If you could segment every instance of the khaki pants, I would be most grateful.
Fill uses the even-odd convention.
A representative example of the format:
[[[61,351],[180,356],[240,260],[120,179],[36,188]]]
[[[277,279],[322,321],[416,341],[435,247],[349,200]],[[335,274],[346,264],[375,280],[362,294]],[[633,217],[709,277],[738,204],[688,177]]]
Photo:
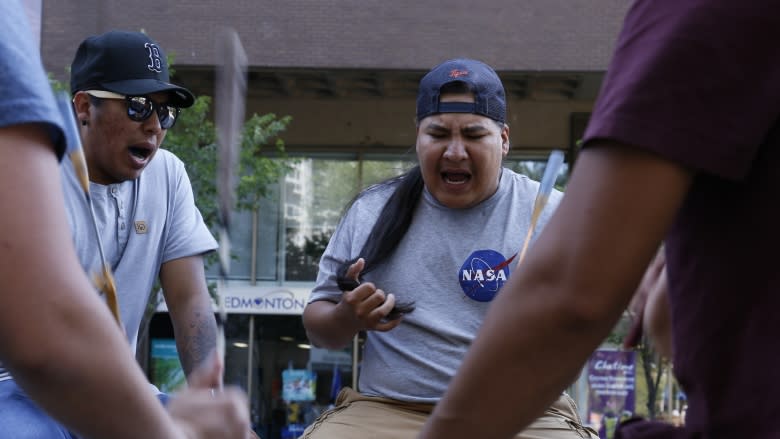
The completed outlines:
[[[367,397],[349,388],[343,388],[339,394],[334,408],[323,413],[302,435],[300,439],[416,439],[434,406],[430,404],[407,403],[379,397]],[[598,435],[591,429],[583,426],[572,399],[567,395],[562,395],[546,412],[526,429],[517,435],[514,439],[597,439]],[[490,427],[486,421],[486,428]]]

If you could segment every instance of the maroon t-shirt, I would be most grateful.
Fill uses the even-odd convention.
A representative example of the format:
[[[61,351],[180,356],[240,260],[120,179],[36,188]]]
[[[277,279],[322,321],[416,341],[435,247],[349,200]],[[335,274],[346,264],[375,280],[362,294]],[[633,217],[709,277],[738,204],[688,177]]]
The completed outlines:
[[[776,254],[780,249],[780,61],[780,2],[773,0],[637,0],[629,11],[585,136],[585,148],[594,145],[593,139],[612,139],[656,153],[692,169],[697,175],[666,241],[668,271],[673,324],[675,372],[689,399],[689,409],[684,437],[767,438],[780,436],[780,267]],[[623,438],[671,437],[657,430],[626,426]]]

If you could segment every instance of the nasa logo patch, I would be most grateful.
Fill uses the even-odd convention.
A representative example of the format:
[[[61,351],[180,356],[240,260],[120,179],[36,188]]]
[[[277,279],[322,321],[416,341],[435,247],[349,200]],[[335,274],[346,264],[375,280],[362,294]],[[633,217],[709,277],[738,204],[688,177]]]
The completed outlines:
[[[492,300],[500,289],[508,279],[510,274],[510,262],[514,257],[508,260],[498,252],[493,250],[476,250],[465,261],[460,270],[459,275],[459,282],[466,296],[474,300],[482,302],[488,302]]]

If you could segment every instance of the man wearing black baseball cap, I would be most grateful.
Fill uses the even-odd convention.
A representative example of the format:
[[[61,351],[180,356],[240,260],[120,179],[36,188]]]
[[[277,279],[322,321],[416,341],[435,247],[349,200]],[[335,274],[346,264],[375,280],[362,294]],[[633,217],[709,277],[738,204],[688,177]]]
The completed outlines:
[[[358,332],[367,332],[358,391],[346,387],[337,397],[335,410],[325,413],[304,432],[303,439],[338,438],[412,439],[418,435],[432,410],[444,393],[476,335],[490,304],[513,273],[522,240],[530,228],[532,208],[540,184],[501,165],[510,148],[504,87],[493,68],[474,59],[452,59],[435,66],[420,81],[416,109],[416,151],[419,164],[401,176],[379,184],[361,193],[348,209],[320,261],[318,280],[302,316],[308,335],[313,344],[333,349],[346,347]],[[540,415],[538,421],[514,436],[518,439],[542,438],[567,439],[596,438],[596,434],[582,425],[570,397],[559,393],[559,399]],[[544,225],[562,196],[554,190],[540,220]]]
[[[32,47],[29,30],[20,2],[13,0],[0,2],[0,26],[10,33],[0,41],[0,70],[6,75],[0,83],[0,170],[0,198],[5,212],[0,217],[0,238],[4,248],[0,258],[0,360],[0,439],[73,439],[77,434],[96,439],[145,438],[205,438],[246,437],[249,433],[249,415],[245,394],[231,389],[215,394],[192,385],[170,401],[167,414],[146,387],[145,379],[128,349],[125,338],[98,297],[78,263],[66,223],[61,182],[56,176],[59,159],[74,148],[76,135],[62,115],[52,94],[36,48]],[[197,380],[210,381],[210,376],[221,369],[205,364],[194,375]]]
[[[193,105],[194,97],[187,89],[170,82],[166,57],[159,45],[145,34],[138,32],[111,31],[85,39],[77,50],[71,69],[71,86],[75,111],[80,122],[80,129],[96,211],[106,255],[114,270],[121,314],[130,343],[134,346],[147,299],[158,273],[174,326],[178,350],[185,371],[188,375],[216,345],[216,326],[205,280],[202,255],[215,249],[217,245],[194,203],[192,191],[183,163],[174,155],[160,147],[167,132],[175,123],[181,109]],[[93,271],[101,266],[91,226],[90,211],[69,162],[63,168],[69,218],[80,259],[85,269]]]
[[[164,52],[155,42],[144,33],[121,31],[110,31],[103,34],[89,37],[82,42],[78,49],[71,67],[71,93],[86,90],[104,90],[129,96],[141,96],[161,92],[167,92],[169,97],[168,103],[179,108],[190,107],[194,102],[194,97],[190,91],[183,87],[170,83],[167,62]]]
[[[217,245],[194,202],[191,185],[183,163],[174,155],[161,147],[167,131],[173,127],[181,111],[195,102],[192,93],[184,87],[171,83],[165,53],[155,41],[141,32],[111,31],[84,39],[78,48],[71,69],[71,90],[89,175],[92,206],[88,205],[70,159],[64,160],[62,175],[68,214],[77,254],[84,269],[89,272],[99,271],[103,265],[94,234],[91,210],[95,212],[106,261],[113,269],[121,318],[131,345],[135,349],[138,332],[150,292],[158,276],[172,321],[180,360],[187,377],[216,347],[216,324],[204,274],[203,254],[215,250]],[[216,379],[212,386],[221,385]]]

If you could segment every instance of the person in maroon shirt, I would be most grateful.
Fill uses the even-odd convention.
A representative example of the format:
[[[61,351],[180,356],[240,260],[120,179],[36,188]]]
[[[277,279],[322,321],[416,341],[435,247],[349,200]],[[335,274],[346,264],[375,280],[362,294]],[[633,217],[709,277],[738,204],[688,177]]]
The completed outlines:
[[[775,340],[780,332],[780,273],[773,258],[780,246],[780,126],[780,3],[773,1],[700,0],[668,1],[637,0],[629,10],[584,139],[584,145],[563,201],[523,264],[494,302],[476,341],[422,434],[421,438],[507,438],[528,423],[576,377],[582,365],[619,319],[662,239],[665,243],[675,372],[690,401],[685,427],[637,421],[624,423],[618,438],[780,438],[776,414],[780,412],[780,351]]]

